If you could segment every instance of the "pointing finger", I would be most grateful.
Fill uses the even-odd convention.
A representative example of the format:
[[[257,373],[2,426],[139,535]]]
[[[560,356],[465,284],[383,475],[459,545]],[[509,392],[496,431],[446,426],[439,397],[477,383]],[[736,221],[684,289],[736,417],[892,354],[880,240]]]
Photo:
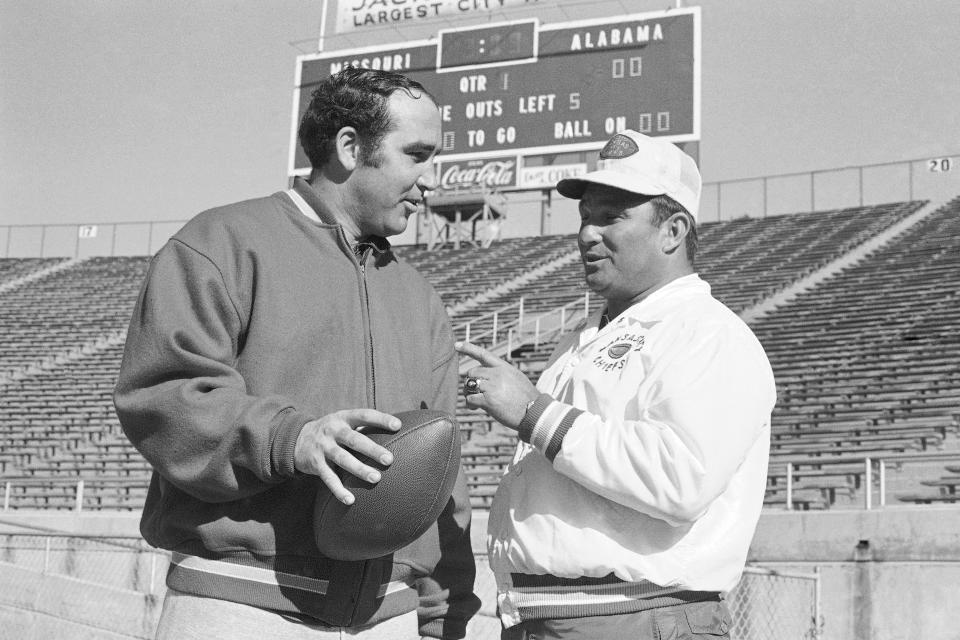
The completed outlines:
[[[506,362],[484,348],[468,342],[456,342],[454,346],[457,351],[462,354],[473,358],[485,366],[490,367],[505,365]]]

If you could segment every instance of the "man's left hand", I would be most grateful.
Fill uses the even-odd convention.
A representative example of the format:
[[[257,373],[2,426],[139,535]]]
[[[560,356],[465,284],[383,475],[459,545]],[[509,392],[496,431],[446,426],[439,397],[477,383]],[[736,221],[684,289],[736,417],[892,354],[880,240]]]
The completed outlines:
[[[481,364],[467,371],[467,383],[463,386],[467,407],[481,409],[508,428],[516,430],[525,414],[527,405],[540,395],[536,388],[520,370],[480,346],[462,342],[456,342],[455,347],[459,353],[472,357]]]

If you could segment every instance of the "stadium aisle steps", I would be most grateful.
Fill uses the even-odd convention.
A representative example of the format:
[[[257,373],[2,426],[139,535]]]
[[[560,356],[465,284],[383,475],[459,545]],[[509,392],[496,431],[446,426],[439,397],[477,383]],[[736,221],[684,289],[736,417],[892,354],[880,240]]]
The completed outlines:
[[[21,281],[39,272],[67,261],[67,258],[5,258],[0,261],[0,291],[16,285]]]

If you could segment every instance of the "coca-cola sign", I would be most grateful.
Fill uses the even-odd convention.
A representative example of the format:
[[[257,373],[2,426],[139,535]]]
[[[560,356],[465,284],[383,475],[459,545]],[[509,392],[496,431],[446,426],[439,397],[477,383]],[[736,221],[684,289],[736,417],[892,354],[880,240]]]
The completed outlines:
[[[439,162],[439,188],[445,190],[476,190],[485,189],[489,190],[512,189],[517,187],[517,176],[518,158],[514,156],[506,157],[459,161],[445,163]]]

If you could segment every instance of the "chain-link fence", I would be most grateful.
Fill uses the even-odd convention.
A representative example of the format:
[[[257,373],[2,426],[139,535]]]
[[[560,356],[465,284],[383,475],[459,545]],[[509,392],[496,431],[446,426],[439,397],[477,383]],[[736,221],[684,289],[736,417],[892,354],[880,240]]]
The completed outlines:
[[[130,637],[152,637],[152,629],[142,627],[154,623],[161,597],[165,592],[164,581],[170,554],[151,547],[139,538],[72,535],[7,533],[0,535],[0,605],[17,606],[45,610],[44,601],[51,601],[66,595],[59,586],[47,594],[39,593],[32,604],[19,603],[16,591],[26,575],[51,576],[68,580],[73,586],[72,593],[94,588],[102,611],[101,618],[108,618],[117,607],[108,602],[112,598],[127,606],[129,594],[136,594],[154,602],[148,617]],[[729,595],[728,602],[734,617],[732,640],[768,640],[772,638],[796,640],[817,640],[821,630],[819,573],[801,574],[748,567],[738,587]],[[470,621],[467,640],[497,640],[500,635],[500,623],[496,613],[496,586],[485,555],[476,555],[477,573],[475,589],[482,602],[481,611]],[[85,623],[121,632],[120,620],[88,619]],[[85,615],[99,615],[88,610]]]
[[[820,573],[806,574],[774,571],[769,569],[747,567],[739,584],[728,596],[727,601],[733,616],[734,624],[731,633],[731,640],[768,640],[772,638],[783,640],[814,640],[820,637],[822,626],[820,610]]]
[[[162,594],[169,554],[153,548],[139,538],[49,534],[0,534],[0,566],[9,565],[40,574],[68,578],[109,588],[153,595]]]
[[[0,533],[0,638],[16,638],[20,640],[46,640],[50,638],[127,639],[148,640],[153,637],[165,592],[164,580],[170,555],[152,548],[137,537],[110,537],[41,532],[20,533]]]

